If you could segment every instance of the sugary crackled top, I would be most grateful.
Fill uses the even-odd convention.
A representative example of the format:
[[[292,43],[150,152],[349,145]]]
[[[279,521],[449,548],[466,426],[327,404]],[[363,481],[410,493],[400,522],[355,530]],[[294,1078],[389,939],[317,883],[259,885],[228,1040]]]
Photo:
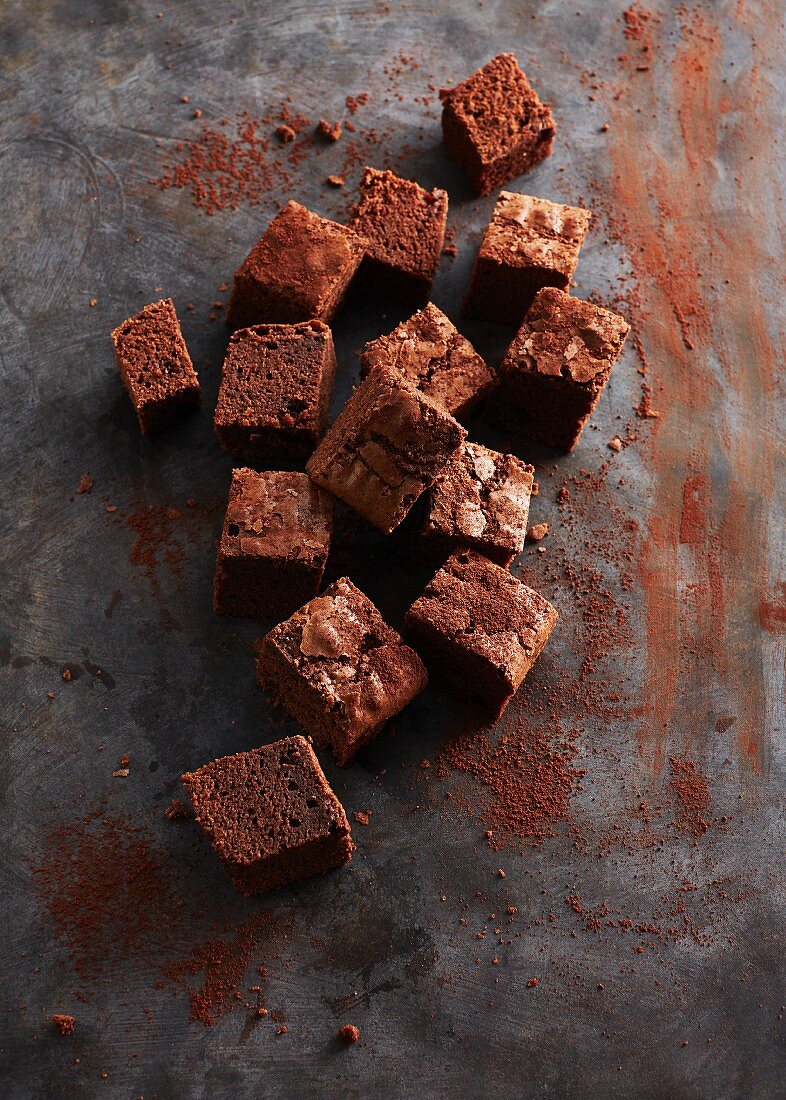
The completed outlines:
[[[364,377],[374,368],[385,366],[400,370],[423,392],[443,405],[454,415],[485,392],[493,384],[493,373],[467,339],[460,334],[447,316],[432,303],[399,325],[389,334],[367,344],[361,360],[361,372]]]
[[[578,383],[604,382],[618,358],[630,327],[623,317],[595,304],[571,296],[555,288],[546,288],[539,291],[506,355],[502,370],[526,370],[548,375],[567,377]]]
[[[330,541],[333,507],[333,495],[317,487],[304,473],[269,471],[260,473],[246,468],[234,470],[221,540],[221,555],[231,556],[297,559],[310,559],[327,556]]]
[[[514,456],[502,454],[479,445],[465,442],[459,454],[438,478],[431,490],[425,530],[484,543],[507,550],[512,554],[521,551],[525,541],[534,469]]]
[[[536,136],[542,130],[556,130],[549,107],[540,101],[513,54],[503,52],[454,88],[440,91],[440,98],[463,124],[469,137],[484,162],[488,162],[516,144],[526,131]]]
[[[437,573],[408,614],[408,618],[427,623],[462,647],[470,649],[501,669],[512,683],[517,684],[535,659],[557,621],[557,611],[546,599],[511,575],[508,571],[472,551],[459,551],[453,555]]]
[[[324,700],[326,708],[339,711],[346,726],[362,728],[379,723],[397,712],[426,686],[427,674],[418,657],[384,621],[375,606],[348,578],[342,578],[272,631],[267,637],[297,669],[299,673]]]
[[[246,865],[334,831],[349,836],[350,830],[344,810],[329,786],[310,745],[303,737],[294,736],[262,748],[214,760],[196,771],[183,775],[182,780],[193,805],[196,819],[205,831],[219,855],[233,862]]]
[[[271,222],[263,236],[250,252],[238,272],[238,276],[249,274],[284,294],[301,295],[306,291],[309,299],[319,303],[332,293],[336,280],[347,268],[356,266],[365,251],[365,244],[351,228],[324,218],[291,199]]]
[[[537,267],[555,271],[567,278],[572,277],[592,216],[591,211],[521,194],[503,191],[500,195],[481,245],[480,256],[506,265],[517,267]]]

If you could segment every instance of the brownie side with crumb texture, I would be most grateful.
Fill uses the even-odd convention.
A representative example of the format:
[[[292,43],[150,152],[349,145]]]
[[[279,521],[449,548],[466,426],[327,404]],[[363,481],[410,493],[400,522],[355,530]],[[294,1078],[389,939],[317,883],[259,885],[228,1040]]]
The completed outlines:
[[[358,278],[369,287],[420,304],[427,302],[440,260],[444,242],[448,205],[448,193],[442,189],[426,190],[415,182],[397,176],[389,170],[383,171],[366,167],[360,185],[360,201],[354,208],[350,221],[351,227],[367,242],[367,252]]]
[[[513,54],[503,52],[454,88],[441,90],[443,139],[450,153],[466,171],[476,194],[485,194],[531,169],[551,154],[556,126],[548,105],[542,103]]]
[[[214,418],[215,430],[221,445],[238,458],[252,466],[268,467],[279,461],[301,460],[311,453],[325,430],[336,369],[336,357],[331,330],[323,322],[315,320],[296,324],[258,325],[233,333],[222,369],[222,379]]]
[[[185,343],[172,299],[164,299],[144,307],[139,313],[125,321],[111,333],[118,371],[135,409],[142,434],[149,435],[160,431],[178,420],[186,412],[197,407],[200,400],[199,383]]]
[[[347,814],[329,786],[311,746],[304,737],[294,736],[255,750],[217,759],[181,777],[198,823],[202,827],[234,886],[244,895],[258,894],[348,863],[354,849]]]

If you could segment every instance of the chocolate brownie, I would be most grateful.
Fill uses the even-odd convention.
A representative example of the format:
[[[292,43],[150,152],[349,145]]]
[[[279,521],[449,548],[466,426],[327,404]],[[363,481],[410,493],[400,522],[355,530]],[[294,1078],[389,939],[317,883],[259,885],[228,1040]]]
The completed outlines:
[[[488,403],[488,418],[507,429],[524,433],[534,439],[566,451],[573,449],[598,402],[614,365],[619,357],[630,327],[621,315],[548,287],[538,293],[500,368],[500,384]]]
[[[217,612],[235,616],[284,618],[318,594],[330,545],[334,497],[313,484],[305,474],[298,472],[258,472],[248,469],[235,469],[232,474],[228,504],[218,551],[214,591],[214,607]]]
[[[342,765],[390,719],[426,687],[428,674],[418,656],[383,619],[373,603],[346,578],[342,578],[272,631],[260,642],[257,681],[311,734],[318,745],[331,745],[338,764]]]
[[[495,719],[501,714],[536,660],[557,621],[557,612],[548,601],[514,577],[507,570],[470,550],[455,553],[434,576],[422,595],[407,613],[406,624],[415,642],[422,650],[426,658],[457,691],[486,705]]]
[[[390,171],[381,171],[367,166],[360,185],[361,199],[354,209],[350,222],[352,227],[367,243],[367,253],[362,265],[360,277],[368,285],[416,303],[426,303],[439,264],[445,236],[448,204],[448,193],[440,188],[429,192],[412,181],[400,178]]]
[[[258,894],[345,864],[350,860],[354,848],[346,813],[330,787],[307,739],[296,735],[259,749],[217,759],[193,772],[183,774],[182,779],[197,818],[234,886],[244,895]]]
[[[463,418],[490,392],[495,380],[494,374],[467,339],[460,334],[446,315],[431,302],[425,308],[397,326],[389,335],[384,335],[367,344],[360,362],[361,377],[365,378],[371,370],[381,365],[399,370],[426,395],[444,407],[454,417]]]
[[[427,511],[422,530],[423,541],[433,556],[442,560],[459,547],[472,547],[505,568],[523,548],[526,538],[528,516],[534,469],[512,455],[499,453],[477,444],[465,442],[461,450],[439,475],[428,493]]]
[[[418,390],[398,371],[380,366],[371,372],[356,390],[307,463],[307,472],[316,483],[332,492],[382,531],[389,533],[404,519],[414,503],[458,449],[467,433],[444,409]]]
[[[135,409],[142,434],[147,435],[157,432],[176,421],[188,410],[198,406],[200,398],[199,383],[185,343],[172,299],[167,298],[145,306],[139,313],[125,321],[111,333],[118,370]]]
[[[502,191],[483,237],[463,306],[464,315],[503,323],[520,324],[537,291],[545,286],[555,286],[567,291],[578,261],[579,252],[588,230],[592,215],[590,211],[520,194]]]
[[[365,244],[352,229],[320,216],[291,200],[272,221],[263,236],[252,249],[236,273],[228,309],[228,323],[233,329],[260,323],[291,323],[316,319],[330,323],[364,255]]]
[[[441,90],[443,139],[449,151],[467,172],[476,194],[485,194],[527,171],[551,154],[556,127],[549,107],[540,101],[513,54],[503,52],[453,89]]]
[[[222,370],[222,378],[214,420],[216,433],[224,448],[251,465],[268,465],[279,459],[302,459],[310,454],[325,431],[336,366],[335,351],[331,331],[323,322],[317,320],[289,325],[260,325],[238,331],[232,335]]]

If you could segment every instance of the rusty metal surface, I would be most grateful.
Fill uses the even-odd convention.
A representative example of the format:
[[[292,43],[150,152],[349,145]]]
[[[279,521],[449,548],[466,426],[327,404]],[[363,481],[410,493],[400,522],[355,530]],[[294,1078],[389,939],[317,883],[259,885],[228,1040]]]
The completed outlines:
[[[0,10],[0,362],[2,366],[2,873],[2,1091],[8,1097],[606,1096],[717,1098],[783,1096],[784,502],[782,355],[783,25],[776,3],[655,4],[641,31],[619,3],[545,3],[196,2],[145,4],[105,0],[7,0]],[[541,489],[531,515],[553,525],[542,556],[529,549],[515,568],[559,605],[561,626],[510,713],[524,722],[545,692],[562,690],[584,777],[554,838],[492,850],[472,806],[455,806],[421,766],[468,717],[435,686],[347,769],[325,768],[348,810],[373,809],[349,869],[254,902],[234,896],[192,824],[163,820],[180,771],[294,730],[254,686],[251,646],[259,627],[215,618],[210,605],[214,547],[231,466],[210,429],[226,332],[207,317],[218,290],[282,200],[292,195],[321,212],[343,216],[361,164],[351,166],[343,192],[325,187],[325,176],[342,168],[346,138],[272,179],[263,205],[205,216],[184,192],[149,185],[195,131],[194,106],[209,120],[264,113],[286,97],[309,119],[346,117],[345,95],[371,93],[356,118],[360,138],[374,126],[389,137],[363,154],[378,165],[388,148],[401,172],[449,189],[459,257],[443,260],[433,299],[455,317],[492,197],[476,201],[440,146],[437,107],[426,84],[450,85],[502,49],[514,49],[540,93],[554,104],[560,130],[552,159],[513,187],[597,207],[599,218],[578,266],[576,293],[610,301],[624,291],[659,420],[639,419],[642,360],[631,340],[590,429],[571,458],[558,458],[473,423],[471,436],[536,461]],[[208,920],[241,922],[262,906],[292,929],[268,974],[264,1002],[286,1022],[286,1035],[239,1007],[206,1030],[149,964],[119,950],[80,1002],[72,963],[36,869],[52,822],[74,823],[97,806],[142,823],[167,882]],[[157,441],[142,441],[113,366],[108,331],[160,290],[174,297],[205,392],[202,412]],[[403,545],[346,525],[330,570],[349,573],[396,623],[422,583]],[[398,319],[383,303],[353,303],[335,323],[340,369],[334,412],[358,377],[354,350]],[[708,829],[697,837],[671,826],[669,757],[689,755],[709,781]],[[580,667],[591,643],[595,691],[615,704],[580,714]],[[693,935],[625,932],[625,920],[651,922],[666,906],[666,923],[692,922]],[[495,363],[511,334],[488,326],[463,327]],[[152,507],[163,520],[151,545],[139,544],[139,516]],[[604,585],[600,632],[580,589]],[[73,1038],[56,1036],[49,1020],[58,1011],[78,1017]],[[361,1044],[344,1050],[335,1038],[344,1021],[362,1028]],[[661,824],[650,844],[640,808],[645,802]],[[602,918],[596,927],[565,900],[576,896]],[[557,505],[557,492],[569,480],[575,513]],[[95,479],[92,494],[74,493],[85,471]],[[263,941],[242,987],[270,953]],[[122,754],[130,755],[129,776],[112,778]],[[631,434],[619,455],[607,442]],[[493,934],[508,906],[518,914]],[[485,794],[463,783],[478,806]]]

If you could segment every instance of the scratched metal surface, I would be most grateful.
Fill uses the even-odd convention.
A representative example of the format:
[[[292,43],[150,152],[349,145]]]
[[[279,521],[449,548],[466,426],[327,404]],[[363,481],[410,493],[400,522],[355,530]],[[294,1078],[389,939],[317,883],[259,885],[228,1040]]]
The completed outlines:
[[[2,367],[2,873],[2,1070],[6,1097],[501,1096],[777,1097],[783,1090],[784,485],[781,377],[784,35],[776,3],[654,4],[649,56],[624,32],[623,3],[427,3],[163,1],[7,0],[0,11],[0,352]],[[205,217],[182,191],[149,187],[178,142],[195,132],[194,105],[210,120],[264,112],[284,98],[312,120],[345,116],[344,96],[371,92],[357,127],[387,130],[398,169],[449,189],[460,255],[443,261],[433,297],[454,316],[493,197],[475,201],[440,146],[436,108],[415,102],[429,81],[448,86],[503,48],[515,50],[541,94],[554,103],[560,130],[553,159],[513,186],[564,201],[595,202],[601,216],[579,262],[576,293],[612,298],[626,272],[639,295],[634,317],[660,421],[637,420],[642,364],[631,342],[579,450],[567,460],[517,444],[540,468],[533,517],[553,524],[544,556],[528,552],[517,568],[559,604],[562,624],[514,709],[524,717],[544,688],[577,679],[583,628],[574,595],[547,572],[565,562],[601,574],[625,614],[625,636],[595,674],[628,702],[623,717],[565,715],[578,726],[583,780],[570,809],[579,830],[622,820],[633,803],[668,801],[668,755],[689,752],[710,780],[712,826],[698,841],[674,831],[651,847],[634,844],[602,859],[577,848],[567,830],[540,846],[491,851],[470,811],[443,812],[441,786],[422,781],[420,765],[466,717],[434,687],[348,769],[325,768],[349,810],[373,808],[350,869],[256,902],[235,898],[193,826],[162,819],[181,770],[293,731],[255,687],[250,646],[258,627],[216,619],[210,607],[214,549],[230,468],[210,429],[225,332],[206,318],[217,291],[285,196],[340,216],[359,172],[337,194],[323,180],[342,163],[343,142],[294,168],[292,186],[272,186],[264,205]],[[73,822],[98,803],[142,822],[173,889],[218,921],[246,919],[261,904],[292,923],[285,965],[271,963],[264,1002],[288,1024],[280,1038],[270,1020],[253,1028],[240,1006],[209,1029],[188,1021],[188,999],[156,986],[149,964],[117,956],[84,1003],[35,874],[48,821]],[[161,289],[175,298],[205,393],[202,412],[156,442],[142,441],[114,370],[108,331]],[[621,916],[652,913],[676,882],[728,883],[724,904],[690,911],[707,936],[667,939],[635,955],[632,940],[605,928],[589,933],[563,899],[576,894]],[[348,570],[396,622],[423,581],[397,545],[357,530],[339,546],[331,571]],[[171,538],[175,569],[162,562],[150,579],[130,558],[138,535],[123,518],[148,505],[179,510]],[[350,306],[335,323],[341,369],[335,408],[358,376],[354,350],[395,320],[382,303]],[[587,524],[562,522],[555,495],[566,477],[601,467],[604,489]],[[622,516],[639,523],[625,568],[603,551]],[[510,334],[479,326],[468,331],[495,362]],[[522,916],[499,945],[488,917],[511,904]],[[401,52],[421,63],[391,85],[384,68]],[[77,1035],[63,1040],[50,1026],[54,1011],[77,1015]],[[344,1021],[362,1027],[362,1044],[344,1051],[334,1037]],[[638,439],[615,456],[606,443],[630,423]],[[472,436],[502,446],[514,443],[475,423]],[[132,758],[127,779],[110,776],[124,752]],[[86,470],[96,481],[91,495],[73,492]]]

